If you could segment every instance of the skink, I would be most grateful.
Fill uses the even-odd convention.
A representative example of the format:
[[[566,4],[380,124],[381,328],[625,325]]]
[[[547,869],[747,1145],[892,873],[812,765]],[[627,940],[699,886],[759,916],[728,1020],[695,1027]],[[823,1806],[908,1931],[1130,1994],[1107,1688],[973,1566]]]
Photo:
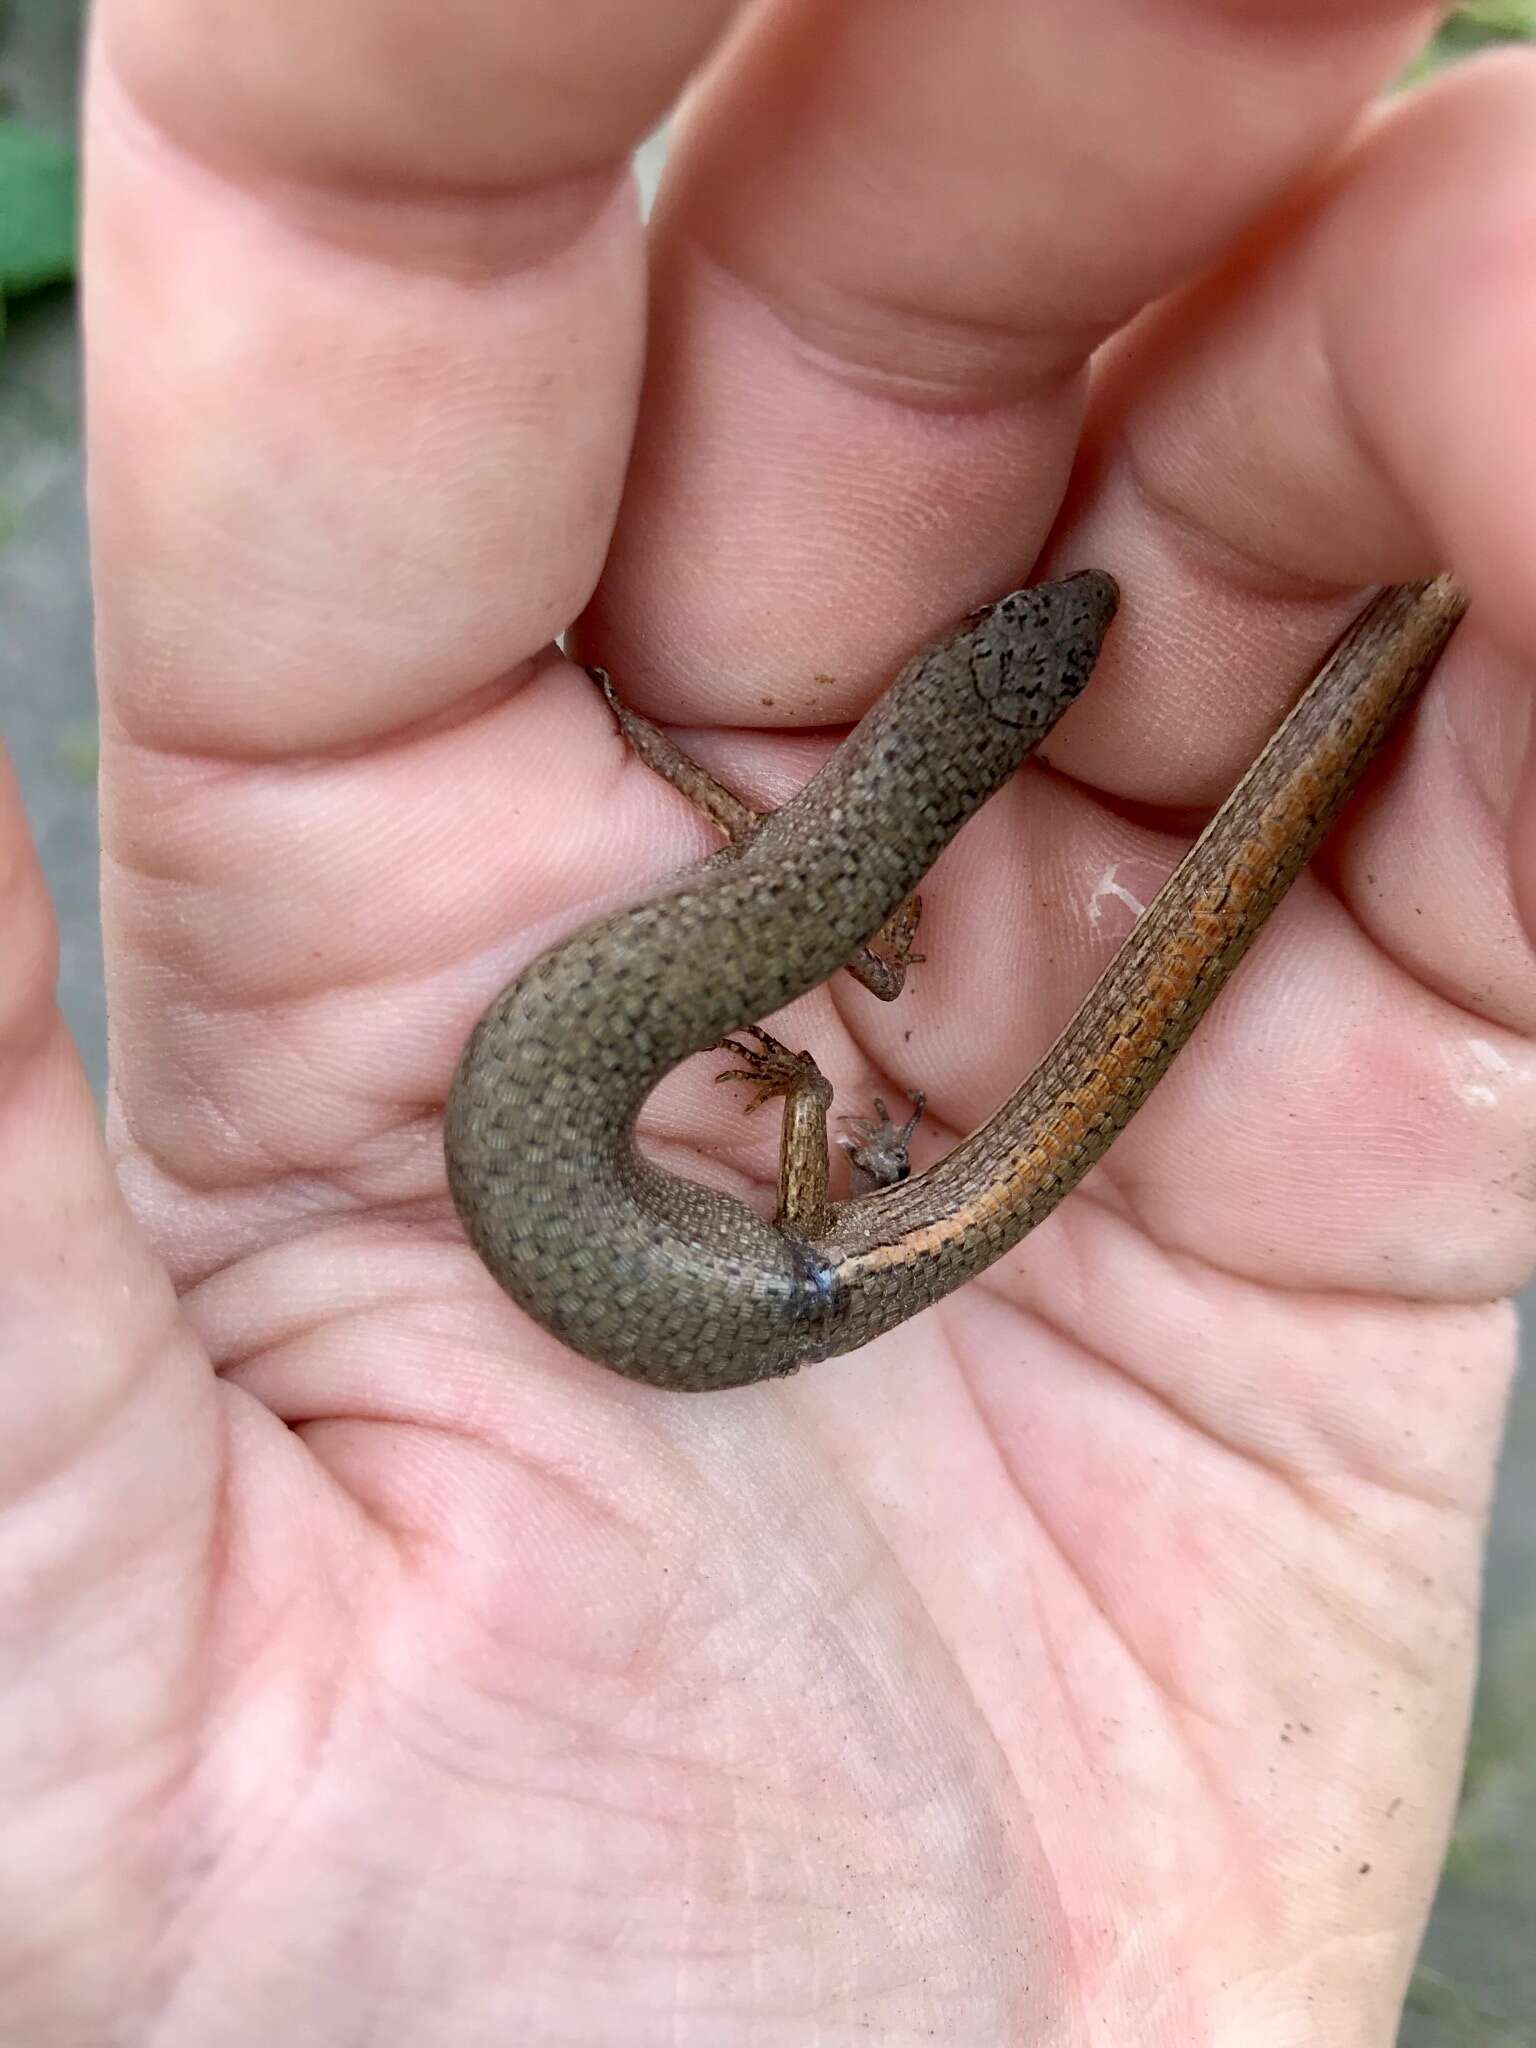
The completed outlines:
[[[689,870],[649,900],[585,928],[536,961],[494,1000],[472,1032],[449,1092],[444,1130],[450,1189],[470,1242],[510,1296],[574,1350],[644,1382],[694,1392],[744,1385],[862,1346],[983,1271],[1046,1217],[1094,1165],[1162,1076],[1336,816],[1452,633],[1466,600],[1450,578],[1386,589],[1366,609],[1145,912],[1054,1046],[998,1113],[934,1167],[893,1187],[836,1204],[827,1200],[827,1086],[808,1055],[790,1055],[760,1034],[752,1077],[787,1097],[779,1211],[773,1224],[739,1201],[658,1169],[637,1152],[632,1138],[640,1105],[665,1072],[856,962],[882,927],[909,941],[902,906],[946,843],[1042,739],[1086,684],[1119,599],[1112,578],[1091,572],[1013,593],[916,657],[801,793],[764,820],[723,819],[738,843]]]

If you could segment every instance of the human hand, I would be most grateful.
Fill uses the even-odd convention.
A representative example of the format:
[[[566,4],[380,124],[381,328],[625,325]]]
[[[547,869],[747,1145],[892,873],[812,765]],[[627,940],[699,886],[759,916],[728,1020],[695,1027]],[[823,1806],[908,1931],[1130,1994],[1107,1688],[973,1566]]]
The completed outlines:
[[[117,1185],[52,1000],[50,919],[13,800],[0,827],[0,1345],[17,1385],[0,1468],[4,1796],[0,2038],[22,2042],[742,2042],[1388,2039],[1443,1843],[1467,1703],[1482,1530],[1530,1233],[1536,975],[1513,909],[1508,826],[1536,609],[1523,561],[1534,461],[1522,385],[1534,69],[1511,59],[1471,67],[1334,152],[1426,18],[1387,4],[1007,7],[998,0],[758,9],[691,108],[657,230],[643,403],[645,259],[621,164],[726,24],[726,6],[102,3],[92,91],[88,314]],[[706,845],[674,798],[624,761],[599,700],[549,648],[570,621],[635,701],[762,800],[793,787],[916,642],[1035,566],[1103,565],[1125,588],[1113,653],[1049,754],[989,807],[925,885],[924,969],[890,1010],[838,980],[790,1024],[855,1108],[878,1087],[927,1090],[939,1143],[982,1118],[1032,1061],[1370,583],[1455,566],[1475,604],[1404,742],[1136,1125],[1082,1192],[987,1278],[863,1354],[743,1395],[683,1402],[597,1372],[520,1320],[465,1249],[443,1195],[438,1112],[460,1042],[485,998],[555,934]],[[772,1135],[743,1126],[705,1071],[661,1091],[645,1142],[684,1171],[771,1177]],[[1536,888],[1530,827],[1513,835],[1515,887]]]

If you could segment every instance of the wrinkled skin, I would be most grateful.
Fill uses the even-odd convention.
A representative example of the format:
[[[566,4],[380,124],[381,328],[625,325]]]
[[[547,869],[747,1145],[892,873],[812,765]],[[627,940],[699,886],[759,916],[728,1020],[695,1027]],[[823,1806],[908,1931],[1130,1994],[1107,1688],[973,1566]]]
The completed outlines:
[[[10,1381],[0,1483],[0,2038],[23,2044],[436,2044],[1387,2043],[1443,1849],[1467,1713],[1484,1524],[1532,1232],[1536,979],[1518,907],[1536,897],[1524,706],[1535,655],[1535,67],[1481,61],[1383,117],[1362,111],[1427,28],[1427,11],[1378,0],[775,2],[734,38],[689,111],[648,258],[622,162],[728,27],[721,2],[103,0],[95,26],[86,261],[114,1089],[107,1148],[53,1002],[51,920],[13,790],[0,833],[0,1346]],[[1409,732],[1149,1109],[1085,1190],[984,1280],[861,1355],[749,1393],[686,1402],[605,1376],[522,1322],[461,1243],[443,1191],[438,1111],[463,1034],[494,988],[555,933],[705,848],[703,828],[620,750],[601,702],[550,646],[585,611],[579,650],[759,801],[792,788],[913,645],[1024,574],[1102,563],[1127,590],[1114,654],[1048,750],[953,848],[925,891],[924,968],[889,1010],[840,979],[774,1028],[816,1051],[846,1113],[926,1090],[916,1163],[985,1115],[1045,1042],[1370,583],[1452,564],[1475,607]],[[769,1199],[775,1131],[689,1068],[650,1107],[645,1142],[666,1162]]]

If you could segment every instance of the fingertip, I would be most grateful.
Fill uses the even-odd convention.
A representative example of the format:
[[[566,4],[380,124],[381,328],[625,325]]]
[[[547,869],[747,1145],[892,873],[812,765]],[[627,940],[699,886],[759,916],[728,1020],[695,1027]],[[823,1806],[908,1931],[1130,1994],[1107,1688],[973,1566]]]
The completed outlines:
[[[326,184],[473,193],[583,177],[620,162],[653,127],[735,10],[737,0],[671,0],[668,6],[635,8],[623,0],[386,0],[267,0],[255,7],[210,0],[102,0],[95,22],[99,45],[150,118],[192,153],[240,177],[252,171]]]
[[[1536,578],[1530,574],[1530,535],[1536,526],[1536,313],[1536,52],[1504,52],[1468,64],[1406,105],[1378,140],[1382,158],[1372,169],[1363,217],[1353,221],[1354,258],[1340,237],[1333,256],[1342,273],[1329,332],[1351,408],[1367,444],[1422,516],[1439,560],[1453,566],[1473,597],[1484,626],[1527,659],[1536,657]]]

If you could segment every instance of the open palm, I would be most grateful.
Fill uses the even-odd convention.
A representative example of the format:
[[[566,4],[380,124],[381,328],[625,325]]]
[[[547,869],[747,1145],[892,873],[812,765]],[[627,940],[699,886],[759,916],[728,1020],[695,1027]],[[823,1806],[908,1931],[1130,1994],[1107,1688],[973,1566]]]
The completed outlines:
[[[1536,68],[1485,62],[1385,116],[1361,111],[1423,33],[1426,9],[1377,1],[813,2],[372,0],[102,0],[95,31],[87,250],[115,1169],[52,1001],[52,925],[13,796],[0,826],[0,1343],[11,1391],[0,1473],[0,2035],[6,2043],[645,2043],[1386,2042],[1444,1841],[1469,1690],[1482,1527],[1532,1230],[1536,991],[1508,857],[1535,618],[1529,263]],[[1107,567],[1126,593],[1110,656],[1047,754],[966,831],[925,890],[924,966],[888,1010],[841,978],[791,1019],[854,1112],[875,1092],[927,1091],[926,1161],[1009,1092],[1372,582],[1457,568],[1474,608],[1406,735],[1146,1113],[1080,1195],[982,1281],[867,1351],[782,1383],[697,1401],[632,1386],[568,1355],[506,1303],[465,1247],[443,1191],[440,1104],[463,1036],[494,989],[556,935],[708,846],[676,798],[626,757],[600,700],[552,647],[569,626],[635,702],[759,802],[794,788],[915,645],[1036,568]],[[765,1191],[774,1143],[693,1065],[650,1105],[646,1147],[695,1176]],[[695,78],[649,244],[623,175],[629,150]]]

